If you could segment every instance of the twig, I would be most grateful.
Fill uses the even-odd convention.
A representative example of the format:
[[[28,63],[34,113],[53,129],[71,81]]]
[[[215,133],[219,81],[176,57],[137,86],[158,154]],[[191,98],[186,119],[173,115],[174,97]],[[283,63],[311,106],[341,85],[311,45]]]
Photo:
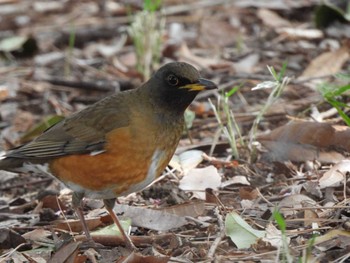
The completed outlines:
[[[218,222],[220,230],[220,235],[215,239],[210,248],[207,255],[208,258],[213,259],[214,257],[215,252],[220,243],[225,236],[225,231],[224,222],[221,214],[218,207],[216,207],[214,211],[215,214],[218,220]]]

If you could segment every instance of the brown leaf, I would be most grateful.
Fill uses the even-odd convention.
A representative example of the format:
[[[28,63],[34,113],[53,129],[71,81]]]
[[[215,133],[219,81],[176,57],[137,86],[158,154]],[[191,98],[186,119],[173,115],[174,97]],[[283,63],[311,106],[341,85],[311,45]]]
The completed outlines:
[[[347,173],[349,173],[350,169],[350,160],[342,160],[331,168],[326,172],[323,175],[319,180],[319,185],[321,189],[328,187],[336,187],[343,183]]]
[[[221,61],[215,58],[209,57],[211,58],[201,57],[194,54],[193,54],[185,43],[182,43],[178,53],[179,59],[180,60],[190,63],[199,68],[208,68],[214,66],[221,65],[224,67],[229,68],[233,65],[231,64],[233,63],[225,61]]]
[[[20,235],[16,232],[12,230],[3,228],[1,229],[0,230],[0,249],[5,249],[14,248],[21,244],[26,243],[26,240]]]
[[[76,253],[81,243],[82,242],[72,242],[66,245],[65,245],[58,250],[48,262],[49,263],[56,263],[65,262],[71,258],[73,255],[75,258],[76,254]],[[72,262],[71,260],[70,262]]]
[[[197,217],[203,214],[205,210],[205,202],[200,200],[196,200],[198,201],[191,201],[186,203],[180,204],[165,208],[161,209],[161,211],[162,211],[180,216],[186,216]]]
[[[55,224],[55,228],[68,231],[72,230],[74,232],[81,232],[82,230],[82,225],[80,221],[81,220],[60,220],[54,222]],[[92,230],[102,225],[102,222],[100,218],[87,218],[85,219],[89,230]]]
[[[344,47],[337,50],[323,53],[312,60],[311,62],[301,75],[299,79],[314,77],[320,77],[333,74],[338,73],[344,64],[349,58],[349,53],[348,48]]]
[[[259,136],[258,139],[266,148],[270,150],[269,157],[277,161],[282,161],[286,160],[295,161],[318,160],[322,162],[335,163],[345,158],[342,154],[341,150],[350,152],[350,129],[346,126],[332,125],[327,123],[305,122],[292,122],[274,130],[266,135]],[[339,152],[334,152],[335,148]]]
[[[257,12],[257,16],[262,20],[263,24],[264,24],[269,27],[275,28],[282,27],[290,27],[291,25],[289,21],[285,19],[280,16],[275,12],[268,9],[266,9],[262,8],[264,9],[259,9]]]
[[[288,196],[283,199],[279,202],[278,207],[280,208],[280,212],[285,216],[293,216],[291,215],[298,213],[297,209],[306,206],[315,206],[316,202],[308,196],[300,194],[294,194],[289,196]]]
[[[239,195],[242,200],[244,199],[251,200],[255,200],[258,196],[258,190],[257,192],[256,188],[250,187],[239,187]]]
[[[334,229],[321,236],[316,237],[315,240],[315,245],[323,251],[327,250],[334,247],[348,247],[350,240],[350,233],[347,231],[342,230],[338,229]]]
[[[171,229],[180,227],[188,223],[184,217],[162,211],[137,207],[130,206],[117,204],[113,210],[118,214],[122,213],[126,217],[132,218],[132,225],[160,231],[166,231]]]
[[[167,263],[170,259],[170,257],[149,256],[145,256],[138,253],[132,252],[129,256],[125,257],[122,258],[117,261],[117,263]]]

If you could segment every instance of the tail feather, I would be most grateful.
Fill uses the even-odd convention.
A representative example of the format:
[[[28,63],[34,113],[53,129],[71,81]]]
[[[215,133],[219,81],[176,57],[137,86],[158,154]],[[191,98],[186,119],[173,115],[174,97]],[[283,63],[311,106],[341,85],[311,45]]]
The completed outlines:
[[[14,169],[14,168],[21,167],[23,165],[24,161],[23,159],[15,158],[11,158],[4,156],[3,158],[0,153],[0,170],[6,170],[10,171]]]

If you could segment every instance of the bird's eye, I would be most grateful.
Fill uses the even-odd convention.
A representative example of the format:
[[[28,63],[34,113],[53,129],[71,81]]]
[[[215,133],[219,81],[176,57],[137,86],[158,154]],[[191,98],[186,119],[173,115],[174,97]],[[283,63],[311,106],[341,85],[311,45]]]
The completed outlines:
[[[172,86],[176,86],[179,82],[178,78],[174,75],[169,75],[167,78],[168,83]]]

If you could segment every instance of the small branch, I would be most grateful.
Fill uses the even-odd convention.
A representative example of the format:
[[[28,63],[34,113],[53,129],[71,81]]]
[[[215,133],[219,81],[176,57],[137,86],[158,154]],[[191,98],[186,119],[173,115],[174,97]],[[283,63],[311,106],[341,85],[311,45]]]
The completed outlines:
[[[225,236],[225,228],[223,219],[218,207],[216,207],[214,211],[215,214],[218,220],[218,222],[220,230],[220,235],[215,239],[210,248],[207,255],[208,258],[213,259],[214,257],[215,251],[216,253],[217,248],[222,240]]]

